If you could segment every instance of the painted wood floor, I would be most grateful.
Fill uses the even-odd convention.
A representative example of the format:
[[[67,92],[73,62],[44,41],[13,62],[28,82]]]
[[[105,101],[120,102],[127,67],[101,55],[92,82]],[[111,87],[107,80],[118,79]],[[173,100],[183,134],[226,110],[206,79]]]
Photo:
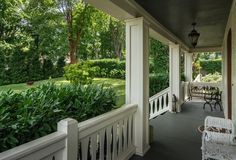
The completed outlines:
[[[203,125],[205,117],[209,115],[212,116],[223,117],[223,112],[218,110],[210,111],[210,108],[206,107],[206,111],[202,109],[204,102],[199,101],[197,102],[186,102],[182,107],[182,112],[177,114],[167,113],[158,117],[155,119],[150,121],[150,123],[153,127],[154,133],[154,140],[149,151],[143,156],[145,157],[134,156],[129,160],[201,160],[201,133],[197,131],[198,126]]]

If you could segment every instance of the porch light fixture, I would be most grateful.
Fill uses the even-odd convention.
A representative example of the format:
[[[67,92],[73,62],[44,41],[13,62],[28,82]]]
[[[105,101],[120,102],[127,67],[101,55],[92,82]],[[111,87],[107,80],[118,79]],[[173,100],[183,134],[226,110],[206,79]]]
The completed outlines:
[[[190,39],[190,41],[193,47],[195,48],[198,42],[198,41],[200,34],[201,33],[198,33],[195,29],[196,23],[194,23],[196,22],[192,23],[193,29],[188,35],[188,36]]]

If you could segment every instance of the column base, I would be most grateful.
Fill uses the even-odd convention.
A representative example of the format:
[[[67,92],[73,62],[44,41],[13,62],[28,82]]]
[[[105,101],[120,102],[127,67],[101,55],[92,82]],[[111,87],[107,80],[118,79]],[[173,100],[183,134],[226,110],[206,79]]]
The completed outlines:
[[[148,145],[142,150],[144,151],[138,151],[140,150],[136,149],[136,153],[135,154],[139,156],[143,156],[142,157],[147,153],[150,148],[150,145]]]

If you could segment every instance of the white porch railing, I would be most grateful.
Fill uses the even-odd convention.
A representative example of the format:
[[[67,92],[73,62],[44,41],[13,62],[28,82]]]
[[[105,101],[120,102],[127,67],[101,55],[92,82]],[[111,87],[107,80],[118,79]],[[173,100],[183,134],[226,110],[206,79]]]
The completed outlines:
[[[0,153],[0,160],[63,160],[62,157],[63,151],[66,145],[66,134],[62,132],[57,132],[53,133],[38,139],[14,148],[9,150],[2,153]]]
[[[120,160],[129,159],[135,152],[134,139],[133,141],[134,135],[134,131],[133,129],[134,125],[133,120],[134,114],[137,109],[137,105],[129,105],[109,113],[107,113],[101,116],[93,118],[78,124],[79,130],[79,160],[85,160],[90,159],[95,160],[97,159],[102,160],[106,159],[109,160],[111,159],[116,160]]]
[[[85,160],[89,159],[94,160],[98,159],[101,160],[123,160],[128,159],[135,153],[134,138],[134,115],[137,109],[137,105],[128,105],[118,109],[88,120],[78,124],[75,120],[69,118],[61,121],[58,124],[58,131],[38,139],[14,148],[4,152],[0,153],[0,160]]]
[[[169,100],[170,96],[170,88],[166,88],[166,89],[149,98],[149,119],[152,119],[158,116],[159,115],[160,115],[169,110],[170,106]]]

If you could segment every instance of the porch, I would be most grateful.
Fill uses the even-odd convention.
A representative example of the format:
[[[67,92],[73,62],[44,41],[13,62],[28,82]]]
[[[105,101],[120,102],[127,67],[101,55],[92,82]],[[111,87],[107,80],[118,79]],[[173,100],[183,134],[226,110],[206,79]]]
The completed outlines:
[[[199,126],[204,124],[204,120],[206,116],[224,117],[223,112],[218,109],[211,112],[209,108],[203,111],[203,104],[206,103],[202,100],[196,99],[194,97],[193,101],[189,101],[183,104],[182,108],[182,112],[174,114],[168,112],[163,115],[161,115],[154,119],[150,121],[150,125],[153,126],[153,141],[150,146],[151,146],[150,150],[146,153],[144,157],[135,156],[130,159],[132,160],[177,160],[175,159],[182,160],[201,160],[201,134],[198,130]]]
[[[236,122],[236,116],[235,102],[236,89],[234,83],[236,79],[235,61],[236,59],[235,45],[236,39],[235,25],[236,7],[236,1],[227,1],[227,5],[222,0],[214,1],[184,1],[185,5],[179,2],[173,1],[168,4],[164,1],[159,1],[164,7],[161,9],[154,9],[152,13],[144,10],[145,4],[138,0],[123,0],[119,1],[111,0],[98,1],[94,0],[85,0],[95,6],[122,20],[126,20],[126,105],[121,108],[78,124],[77,120],[67,119],[58,122],[58,130],[52,134],[0,154],[0,160],[19,159],[72,160],[80,159],[84,160],[109,159],[118,160],[128,159],[135,154],[145,157],[133,157],[132,160],[139,159],[178,159],[182,160],[189,159],[201,160],[201,135],[197,130],[197,126],[202,125],[205,116],[209,115],[226,117]],[[202,52],[205,51],[223,51],[223,80],[222,84],[224,112],[216,112],[204,111],[201,103],[185,103],[182,108],[181,106],[185,98],[185,93],[182,89],[180,77],[180,55],[183,51],[186,57],[185,68],[185,73],[188,81],[192,81],[192,62],[191,55],[195,52]],[[154,103],[149,109],[148,79],[149,69],[148,64],[149,36],[159,40],[169,46],[170,62],[170,88],[153,99]],[[189,26],[195,19],[202,23],[200,27],[203,36],[197,48],[192,48],[191,44],[186,40],[190,29]],[[149,124],[154,125],[154,143],[149,146]],[[177,114],[169,113],[173,110],[171,98],[173,94],[178,98],[175,110]],[[182,24],[183,15],[187,15],[186,24]],[[212,19],[212,15],[222,15],[214,19]],[[154,11],[163,11],[158,16]],[[177,8],[178,15],[176,18],[176,12],[171,11]],[[172,9],[164,9],[172,4]],[[155,120],[149,120],[150,117],[154,118],[158,116]],[[199,2],[198,5],[190,2]],[[185,11],[183,5],[188,7]],[[164,12],[170,10],[170,14]],[[212,11],[210,16],[208,11]],[[155,1],[149,1],[155,4]],[[146,9],[152,11],[152,8]],[[150,3],[148,7],[152,7]],[[210,20],[211,24],[207,24]]]

